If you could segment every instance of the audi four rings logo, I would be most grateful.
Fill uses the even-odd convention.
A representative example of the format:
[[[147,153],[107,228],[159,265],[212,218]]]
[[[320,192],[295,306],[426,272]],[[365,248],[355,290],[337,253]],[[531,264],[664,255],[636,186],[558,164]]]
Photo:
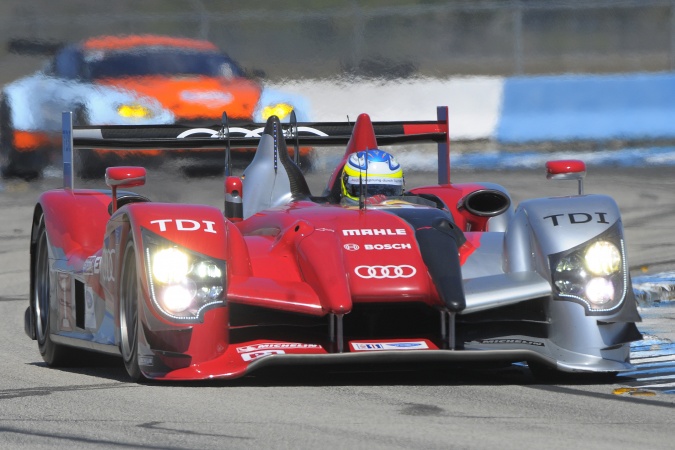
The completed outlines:
[[[356,251],[360,248],[358,244],[354,244],[348,243],[349,244],[344,244],[344,248],[349,251]]]
[[[222,138],[224,134],[219,130],[215,130],[207,128],[196,128],[187,130],[179,134],[176,138],[186,138],[193,135],[200,134],[205,134],[213,138]],[[248,138],[256,138],[261,137],[261,135],[264,131],[264,127],[262,127],[251,130],[239,127],[229,127],[230,136],[234,136],[236,135]],[[328,136],[327,134],[315,128],[301,126],[296,128],[298,133],[304,132],[311,135],[322,136]],[[284,137],[294,137],[291,130],[283,130]]]
[[[366,279],[385,279],[406,278],[410,278],[416,274],[416,270],[413,266],[407,265],[393,266],[395,265],[379,266],[367,266],[363,265],[361,266],[357,266],[354,270],[355,274],[360,277]]]

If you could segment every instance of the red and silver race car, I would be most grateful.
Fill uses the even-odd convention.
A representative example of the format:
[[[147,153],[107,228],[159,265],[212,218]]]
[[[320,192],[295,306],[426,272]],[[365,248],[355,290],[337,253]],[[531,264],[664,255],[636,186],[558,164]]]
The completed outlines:
[[[450,182],[447,108],[439,108],[437,121],[373,122],[363,113],[355,123],[306,123],[283,125],[275,116],[238,138],[225,122],[210,138],[190,134],[179,128],[160,128],[148,139],[148,128],[109,126],[72,128],[71,113],[64,113],[64,187],[40,195],[31,227],[30,303],[25,314],[25,329],[49,366],[69,364],[85,350],[121,355],[131,379],[185,380],[240,377],[267,365],[447,362],[528,363],[537,374],[583,373],[612,374],[630,369],[630,342],[642,338],[634,323],[640,320],[628,273],[622,225],[617,204],[608,196],[581,193],[585,164],[575,160],[548,162],[548,177],[579,180],[579,195],[524,200],[516,208],[503,186],[487,183],[454,184]],[[146,172],[143,167],[110,167],[105,175],[109,190],[74,189],[72,154],[77,148],[225,148],[254,145],[258,148],[242,179],[226,171],[224,209],[192,204],[157,203],[125,189],[144,184]],[[387,145],[424,141],[438,143],[438,182],[408,190],[400,197],[348,205],[338,201],[342,169],[353,154]],[[347,145],[322,196],[312,195],[302,172],[289,156],[287,141],[297,145]]]

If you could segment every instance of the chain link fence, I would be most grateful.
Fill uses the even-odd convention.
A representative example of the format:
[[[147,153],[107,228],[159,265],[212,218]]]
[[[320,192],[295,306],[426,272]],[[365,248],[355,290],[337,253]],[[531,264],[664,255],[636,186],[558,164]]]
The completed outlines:
[[[286,2],[193,0],[157,0],[131,1],[71,0],[60,2],[45,0],[22,1],[4,0],[0,6],[0,42],[6,43],[15,38],[70,42],[103,34],[154,33],[203,38],[212,41],[248,68],[263,70],[269,79],[300,78],[320,78],[352,75],[374,77],[485,75],[516,75],[558,73],[595,73],[671,71],[675,68],[675,0],[535,0],[363,1],[311,0]],[[39,66],[39,58],[10,55],[5,44],[0,50],[0,72],[3,83]]]

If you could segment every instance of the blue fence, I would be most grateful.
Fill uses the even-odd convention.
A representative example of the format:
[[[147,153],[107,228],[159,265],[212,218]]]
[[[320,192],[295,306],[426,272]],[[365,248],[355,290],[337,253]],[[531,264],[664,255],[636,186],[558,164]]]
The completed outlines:
[[[637,74],[602,76],[577,75],[505,78],[504,83],[500,117],[494,137],[498,142],[508,144],[549,141],[604,141],[617,139],[624,140],[652,140],[675,139],[675,73]]]

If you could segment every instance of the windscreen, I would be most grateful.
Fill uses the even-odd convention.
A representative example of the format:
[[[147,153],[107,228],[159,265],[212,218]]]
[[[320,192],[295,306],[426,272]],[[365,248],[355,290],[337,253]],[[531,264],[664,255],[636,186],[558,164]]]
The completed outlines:
[[[85,77],[91,79],[116,78],[159,75],[175,75],[221,77],[230,78],[244,76],[243,70],[225,55],[217,52],[201,52],[161,47],[152,47],[128,51],[105,52],[101,51],[91,51],[85,55]]]

